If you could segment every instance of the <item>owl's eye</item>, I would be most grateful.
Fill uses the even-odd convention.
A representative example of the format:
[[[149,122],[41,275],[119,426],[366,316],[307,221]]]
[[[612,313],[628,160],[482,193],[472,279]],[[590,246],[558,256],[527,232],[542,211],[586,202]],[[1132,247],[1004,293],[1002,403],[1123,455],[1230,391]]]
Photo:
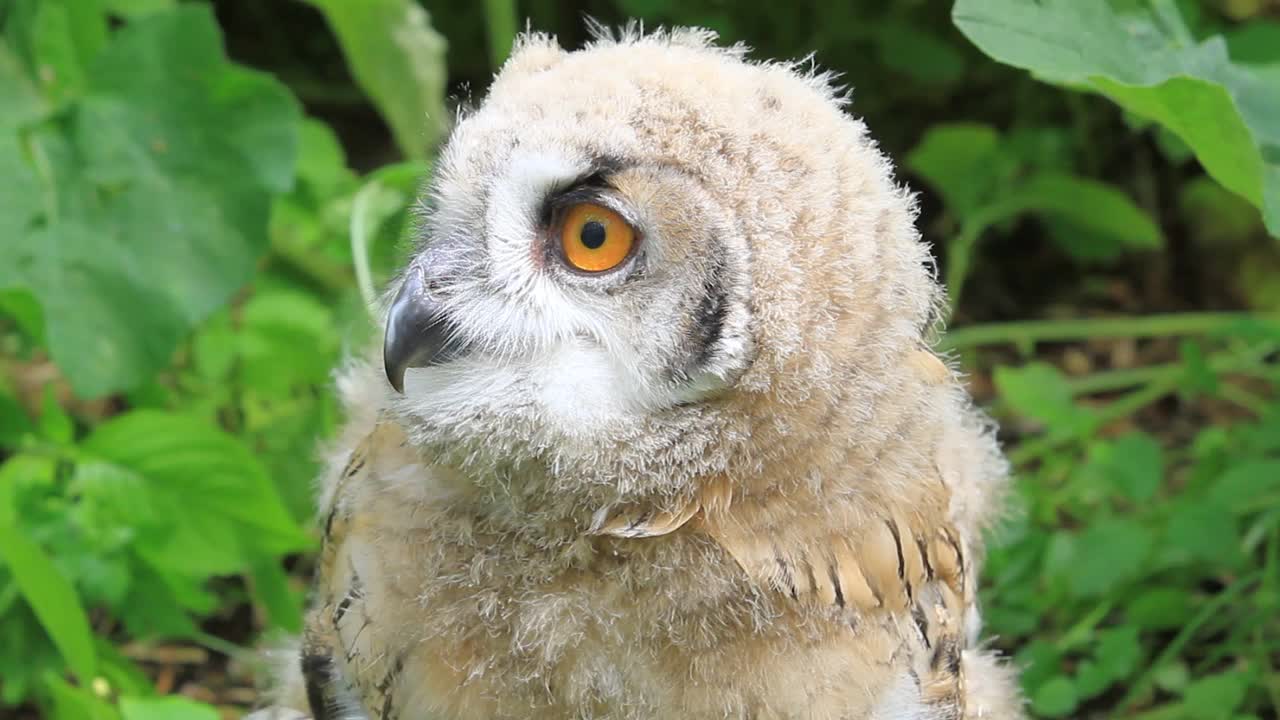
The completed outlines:
[[[573,205],[565,212],[560,229],[560,239],[565,260],[575,269],[586,272],[602,272],[616,267],[629,257],[635,241],[635,233],[632,227],[617,213],[599,205],[584,202]]]

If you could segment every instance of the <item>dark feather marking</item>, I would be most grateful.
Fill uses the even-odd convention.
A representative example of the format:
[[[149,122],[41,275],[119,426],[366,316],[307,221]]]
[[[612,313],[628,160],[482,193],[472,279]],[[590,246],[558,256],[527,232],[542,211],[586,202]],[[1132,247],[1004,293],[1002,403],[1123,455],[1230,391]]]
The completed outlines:
[[[945,664],[946,670],[953,674],[959,674],[961,658],[960,650],[955,637],[946,636],[941,638],[931,660],[931,668],[936,672]]]
[[[357,456],[353,456],[344,469],[343,474],[343,478],[350,478],[360,471],[366,463],[366,457],[362,454]]]
[[[924,567],[926,579],[931,581],[934,577],[934,571],[929,560],[929,557],[925,542],[922,538],[917,536],[915,539]]]
[[[337,512],[337,504],[336,501],[333,507],[332,507],[327,515],[324,525],[323,540],[327,542],[332,537],[332,528]]]
[[[332,620],[335,627],[339,624],[350,608],[353,601],[364,598],[361,588],[357,585],[349,589],[342,600],[337,606],[334,611]]]
[[[960,543],[950,530],[944,527],[942,531],[945,540],[952,546],[956,553],[957,561],[957,582],[961,593],[965,592],[965,558]]]
[[[333,624],[338,624],[345,615],[351,605],[352,599],[351,595],[349,593],[338,605],[333,615]]]
[[[804,565],[808,581],[809,593],[816,593],[818,586],[814,572],[812,563],[805,562]]]
[[[834,565],[828,565],[828,574],[830,579],[833,584],[835,592],[835,601],[838,607],[842,608],[845,607],[845,599],[843,595],[842,587]]]
[[[313,720],[333,720],[330,703],[328,699],[328,689],[332,682],[332,659],[329,655],[307,653],[301,656],[301,671],[303,676],[308,702]]]
[[[708,361],[715,343],[721,338],[723,326],[727,313],[727,299],[721,277],[722,273],[718,265],[708,277],[704,295],[695,314],[695,324],[690,338],[697,350],[693,358],[693,365],[700,366]]]
[[[363,623],[356,633],[348,647],[345,650],[345,658],[347,662],[351,662],[356,657],[355,648],[361,635],[366,628],[372,624],[372,618],[366,616]]]
[[[653,510],[650,509],[645,511],[630,523],[627,526],[628,531],[632,531],[646,523],[653,516]]]
[[[793,600],[798,600],[798,592],[789,567],[780,555],[775,554],[775,559],[779,569],[780,581],[783,585],[783,589],[787,591]]]
[[[899,530],[894,522],[889,519],[884,521],[890,531],[895,543],[897,558],[897,573],[900,580],[905,580],[905,566],[904,557]]]
[[[668,370],[668,374],[674,379],[687,381],[710,361],[715,346],[722,336],[728,311],[727,293],[724,287],[723,268],[718,262],[709,269],[703,285],[703,292],[682,346],[687,349],[684,359]]]
[[[926,649],[931,649],[932,644],[928,634],[927,618],[921,605],[917,604],[912,607],[912,618],[918,629]]]
[[[384,698],[382,706],[379,720],[391,720],[391,714],[394,696],[393,686],[404,668],[404,656],[400,655],[386,675],[377,687],[378,691],[384,694]]]

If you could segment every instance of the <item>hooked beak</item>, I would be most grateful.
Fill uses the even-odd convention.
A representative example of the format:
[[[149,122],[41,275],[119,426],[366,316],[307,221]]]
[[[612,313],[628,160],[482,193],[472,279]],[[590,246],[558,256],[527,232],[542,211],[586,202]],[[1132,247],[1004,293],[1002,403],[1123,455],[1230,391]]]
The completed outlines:
[[[409,269],[404,281],[390,308],[385,328],[384,349],[384,365],[387,378],[396,392],[403,393],[405,374],[408,368],[428,367],[447,360],[447,348],[453,328],[445,318],[439,303],[433,299],[427,291],[422,269],[414,264]]]

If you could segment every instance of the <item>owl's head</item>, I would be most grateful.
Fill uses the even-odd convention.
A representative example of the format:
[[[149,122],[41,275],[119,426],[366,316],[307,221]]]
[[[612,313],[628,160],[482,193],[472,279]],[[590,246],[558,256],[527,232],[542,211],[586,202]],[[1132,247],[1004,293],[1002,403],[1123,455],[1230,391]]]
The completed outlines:
[[[544,35],[523,36],[480,107],[461,119],[444,149],[424,202],[421,240],[389,302],[384,349],[388,401],[420,443],[467,458],[540,459],[545,466],[616,483],[621,475],[688,478],[743,458],[715,447],[747,443],[753,431],[816,422],[834,406],[870,402],[889,385],[904,352],[917,346],[939,300],[927,252],[913,228],[912,198],[893,182],[890,168],[826,77],[795,65],[747,62],[742,48],[717,48],[706,31],[675,32],[599,39],[582,51],[566,52]]]

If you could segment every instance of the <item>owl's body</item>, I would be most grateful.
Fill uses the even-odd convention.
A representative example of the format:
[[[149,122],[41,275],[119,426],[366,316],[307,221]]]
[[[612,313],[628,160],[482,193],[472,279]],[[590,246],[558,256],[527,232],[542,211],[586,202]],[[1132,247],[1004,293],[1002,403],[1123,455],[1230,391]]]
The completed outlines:
[[[340,382],[350,418],[323,484],[321,511],[325,535],[314,607],[282,701],[313,717],[403,720],[494,718],[780,718],[908,720],[1021,716],[1012,676],[979,647],[975,596],[982,530],[995,514],[1006,468],[987,426],[949,370],[925,345],[940,293],[913,223],[914,207],[859,124],[844,114],[825,77],[799,74],[794,66],[751,64],[694,31],[600,41],[584,52],[565,53],[544,37],[525,38],[482,107],[459,124],[438,166],[421,248],[393,305],[385,353],[394,392],[374,363],[356,363]],[[583,273],[557,216],[584,200],[616,210],[636,235],[615,266]],[[425,362],[411,330],[442,325],[448,329]],[[406,303],[431,301],[430,324],[400,322]]]

